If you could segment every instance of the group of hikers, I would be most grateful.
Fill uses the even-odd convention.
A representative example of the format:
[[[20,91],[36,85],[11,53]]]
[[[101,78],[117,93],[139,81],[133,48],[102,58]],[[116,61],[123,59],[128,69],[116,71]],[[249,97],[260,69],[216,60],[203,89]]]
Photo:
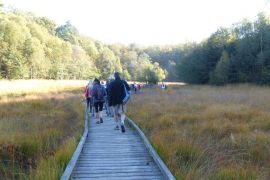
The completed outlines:
[[[105,84],[101,83],[99,79],[94,79],[93,83],[90,81],[86,87],[85,91],[85,95],[87,102],[87,111],[94,116],[93,110],[95,111],[96,119],[97,124],[103,123],[103,119],[102,114],[103,107],[105,103],[106,112],[108,116],[113,116],[116,124],[114,129],[118,131],[121,127],[121,130],[124,134],[125,130],[125,113],[126,109],[125,105],[128,100],[130,96],[130,87],[126,81],[121,79],[119,72],[114,72],[114,79],[109,79]]]
[[[136,83],[135,81],[132,85],[131,83],[131,88],[134,92],[135,94],[140,91],[141,87],[141,85]]]
[[[167,84],[166,84],[162,82],[162,85],[161,83],[160,87],[162,90],[166,90],[168,88]]]

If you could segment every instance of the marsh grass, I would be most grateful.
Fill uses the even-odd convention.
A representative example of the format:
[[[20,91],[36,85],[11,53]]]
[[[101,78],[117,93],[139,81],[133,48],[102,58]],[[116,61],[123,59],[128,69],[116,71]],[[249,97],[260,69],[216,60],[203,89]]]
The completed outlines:
[[[1,96],[0,103],[0,176],[6,179],[58,179],[63,171],[65,166],[68,162],[76,146],[78,140],[82,132],[84,123],[83,112],[84,107],[82,101],[83,96],[82,94],[84,82],[69,81],[37,81],[29,81],[16,81],[14,82],[0,81]],[[8,91],[2,91],[4,87],[17,88],[19,89]],[[19,88],[23,83],[24,85],[22,89]]]
[[[238,85],[221,87],[199,86],[175,86],[171,85],[165,92],[157,88],[153,88],[145,89],[139,94],[134,95],[128,107],[128,114],[144,131],[162,158],[178,179],[269,179],[270,177],[270,116],[270,87],[260,87],[249,85]]]

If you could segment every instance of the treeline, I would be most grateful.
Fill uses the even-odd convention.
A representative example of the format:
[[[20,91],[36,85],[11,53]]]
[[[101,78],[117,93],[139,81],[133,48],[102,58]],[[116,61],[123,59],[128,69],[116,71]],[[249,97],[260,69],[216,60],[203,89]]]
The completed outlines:
[[[126,46],[117,44],[115,45],[107,45],[91,38],[80,35],[77,29],[69,22],[58,27],[55,22],[45,17],[38,17],[30,13],[25,13],[15,9],[4,10],[0,5],[0,79],[39,79],[43,78],[48,79],[90,79],[96,77],[107,79],[115,71],[121,72],[126,80],[136,80],[155,83],[166,78],[167,71],[161,68],[158,62],[154,62],[149,55],[140,48],[138,48],[134,45]]]
[[[253,22],[246,19],[239,23],[233,25],[229,28],[220,28],[208,38],[200,43],[188,43],[176,45],[143,47],[132,43],[128,46],[117,44],[108,45],[94,39],[80,35],[77,29],[70,22],[66,22],[64,25],[58,26],[51,20],[45,17],[38,17],[30,13],[23,13],[16,9],[12,9],[5,11],[0,7],[0,79],[38,79],[42,78],[49,79],[91,79],[95,77],[106,79],[115,71],[120,71],[126,80],[135,80],[153,83],[164,80],[169,81],[183,81],[188,83],[201,84],[255,83],[262,84],[270,84],[270,24],[269,17],[262,13],[259,14],[257,19]]]
[[[183,58],[179,62],[177,66],[177,70],[179,77],[182,80],[189,83],[204,84],[208,83],[213,84],[243,83],[270,84],[270,25],[269,17],[262,13],[260,13],[254,23],[246,19],[239,23],[233,25],[229,28],[221,28],[214,33],[206,40],[198,44],[193,44]]]

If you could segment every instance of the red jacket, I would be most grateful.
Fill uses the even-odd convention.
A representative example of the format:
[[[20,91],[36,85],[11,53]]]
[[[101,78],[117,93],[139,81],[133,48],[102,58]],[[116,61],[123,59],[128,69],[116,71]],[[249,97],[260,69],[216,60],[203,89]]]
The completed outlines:
[[[92,97],[92,88],[91,88],[87,85],[85,88],[85,96],[86,98],[91,97]]]

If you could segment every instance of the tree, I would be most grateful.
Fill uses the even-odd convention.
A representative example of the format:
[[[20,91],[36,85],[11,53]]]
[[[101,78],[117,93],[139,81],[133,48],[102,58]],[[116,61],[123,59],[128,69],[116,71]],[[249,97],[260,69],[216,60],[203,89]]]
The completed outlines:
[[[101,53],[100,51],[100,56],[96,62],[96,66],[98,69],[101,76],[101,78],[106,79],[115,72],[118,71],[118,72],[122,72],[122,67],[120,63],[120,59],[114,55],[114,54],[109,48],[105,47],[102,51]]]
[[[40,41],[36,38],[32,38],[31,41],[31,52],[29,58],[29,76],[31,79],[33,78],[37,79],[46,77],[49,71],[50,65],[50,60],[45,57],[45,53],[43,49],[43,46]]]
[[[218,63],[217,64],[215,69],[211,76],[210,80],[210,84],[211,83],[219,85],[226,84],[229,82],[229,64],[230,59],[228,54],[225,50],[224,52],[223,50],[222,55]]]
[[[153,63],[151,63],[150,58],[145,52],[138,57],[138,61],[137,65],[135,69],[135,78],[136,80],[141,81],[148,83],[155,84],[160,81],[166,78],[166,72],[161,68],[157,62]]]
[[[73,26],[68,20],[65,25],[60,26],[57,28],[56,29],[56,35],[66,41],[70,42],[71,44],[78,45],[78,39],[79,33],[75,26]]]
[[[0,15],[3,14],[3,6],[4,6],[1,0],[0,3]]]
[[[135,69],[137,65],[138,57],[138,56],[137,52],[133,51],[131,51],[125,50],[127,51],[123,51],[120,57],[120,61],[124,70],[125,68],[129,73],[134,80],[135,77]]]
[[[94,60],[96,60],[98,58],[99,54],[99,52],[95,44],[95,41],[90,38],[82,36],[79,39],[79,44],[85,51],[88,55],[88,56]]]
[[[181,60],[177,66],[179,79],[180,79],[185,82],[195,84],[203,84],[208,82],[209,77],[209,73],[208,60],[205,56],[206,56],[205,50],[203,46],[198,45],[188,54]]]
[[[131,76],[127,70],[123,70],[122,75],[123,79],[127,80],[131,80]]]
[[[77,79],[91,79],[98,76],[100,74],[98,74],[96,66],[95,67],[94,63],[84,50],[79,46],[72,45],[72,58],[70,62],[68,62],[67,72],[66,76],[68,76],[68,78]]]
[[[56,24],[53,20],[49,19],[46,17],[36,17],[35,20],[36,23],[46,28],[47,30],[51,35],[55,35],[56,31]]]

